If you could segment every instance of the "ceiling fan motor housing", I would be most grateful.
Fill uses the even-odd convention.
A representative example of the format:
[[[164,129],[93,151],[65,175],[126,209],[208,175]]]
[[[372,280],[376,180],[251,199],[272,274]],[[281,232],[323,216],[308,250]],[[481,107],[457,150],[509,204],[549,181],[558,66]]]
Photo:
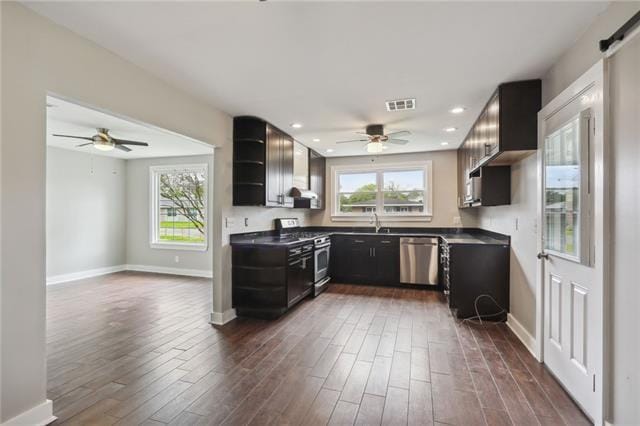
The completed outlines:
[[[382,136],[384,135],[384,131],[383,127],[385,127],[381,124],[372,124],[366,126],[366,134],[370,136]]]

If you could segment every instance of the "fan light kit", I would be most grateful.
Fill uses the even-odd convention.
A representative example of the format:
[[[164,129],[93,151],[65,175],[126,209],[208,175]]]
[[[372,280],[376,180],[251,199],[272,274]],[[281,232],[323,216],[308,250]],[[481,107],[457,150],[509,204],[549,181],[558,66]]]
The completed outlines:
[[[104,151],[110,151],[116,148],[122,151],[129,152],[132,150],[125,145],[144,146],[148,146],[148,143],[114,138],[109,135],[109,129],[103,128],[97,128],[97,133],[91,137],[68,135],[58,134],[54,134],[52,136],[86,140],[91,141],[89,142],[78,145],[75,147],[82,147],[90,145],[99,150]]]
[[[398,139],[399,136],[404,136],[412,134],[407,130],[393,132],[386,134],[384,132],[384,126],[381,124],[371,124],[366,127],[365,132],[358,132],[356,133],[363,136],[360,139],[348,140],[336,142],[337,144],[348,143],[364,142],[368,153],[380,153],[386,148],[386,144],[406,145],[410,140],[402,139]]]
[[[463,107],[455,107],[451,109],[450,112],[454,114],[458,114],[463,113],[466,109]]]

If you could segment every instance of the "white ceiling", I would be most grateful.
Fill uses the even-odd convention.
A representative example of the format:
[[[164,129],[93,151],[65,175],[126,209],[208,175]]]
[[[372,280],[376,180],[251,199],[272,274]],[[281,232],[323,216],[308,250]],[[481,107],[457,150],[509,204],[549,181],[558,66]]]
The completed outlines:
[[[199,155],[213,154],[213,148],[205,143],[158,128],[138,123],[100,111],[82,106],[60,99],[47,96],[47,145],[60,148],[99,155],[125,159]],[[130,146],[132,151],[126,152],[119,150],[101,151],[90,145],[83,147],[76,146],[90,141],[52,136],[52,134],[62,134],[91,137],[96,134],[97,127],[110,129],[110,135],[117,138],[145,142],[149,143],[149,147]]]
[[[412,132],[411,143],[403,147],[393,146],[384,153],[410,152],[454,148],[461,142],[470,126],[494,89],[501,82],[540,77],[606,7],[608,2],[335,2],[252,2],[29,2],[29,7],[185,90],[208,101],[233,115],[249,114],[259,116],[286,130],[301,142],[328,155],[356,155],[365,153],[361,144],[335,145],[336,140],[351,139],[369,123],[385,123],[387,131],[408,130]],[[385,100],[415,96],[417,100],[417,110],[405,112],[386,112]],[[466,107],[465,113],[453,116],[448,110],[459,105]],[[295,121],[305,126],[297,131],[288,126]],[[449,125],[459,129],[453,133],[442,132]],[[336,151],[327,154],[328,147]]]

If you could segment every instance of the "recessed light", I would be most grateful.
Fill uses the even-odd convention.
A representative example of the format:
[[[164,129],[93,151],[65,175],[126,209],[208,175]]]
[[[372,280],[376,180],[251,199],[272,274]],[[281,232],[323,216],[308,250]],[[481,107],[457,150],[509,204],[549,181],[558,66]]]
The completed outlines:
[[[382,149],[385,150],[389,149],[389,147],[385,145],[383,145]]]
[[[330,148],[325,151],[328,153],[335,152],[333,151],[335,150]]]
[[[442,129],[446,132],[453,132],[457,130],[457,128],[455,127],[449,127]]]
[[[300,123],[292,123],[290,126],[293,128],[298,129],[303,127],[304,126]]]
[[[447,142],[441,142],[442,147],[443,146],[446,146],[450,144]]]
[[[315,138],[311,140],[314,142],[320,142],[320,139],[319,138]]]
[[[454,114],[458,114],[463,113],[466,109],[466,108],[458,106],[451,109],[450,112]]]

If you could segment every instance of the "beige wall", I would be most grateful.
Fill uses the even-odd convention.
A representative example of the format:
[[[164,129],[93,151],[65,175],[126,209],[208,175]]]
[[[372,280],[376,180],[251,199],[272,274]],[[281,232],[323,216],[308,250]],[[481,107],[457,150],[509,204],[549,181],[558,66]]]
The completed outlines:
[[[187,95],[102,48],[39,16],[17,3],[1,2],[1,103],[1,195],[0,224],[2,259],[0,278],[1,289],[0,346],[2,350],[0,369],[1,378],[0,421],[5,421],[44,402],[46,396],[45,322],[45,168],[46,94],[52,93],[180,133],[221,147],[220,164],[216,161],[214,178],[223,185],[230,178],[218,175],[229,163],[232,122],[229,116],[191,96]],[[221,217],[219,210],[214,213],[214,240],[220,247],[222,238]],[[223,293],[219,260],[213,296],[220,298]],[[29,222],[29,227],[15,227],[14,223]],[[215,195],[214,204],[220,205],[219,195]]]
[[[322,211],[312,213],[311,220],[311,225],[336,226],[370,226],[369,218],[359,221],[332,221],[331,214],[333,210],[334,196],[333,191],[334,185],[331,170],[332,166],[359,166],[372,163],[383,164],[411,162],[432,161],[432,172],[433,188],[432,208],[433,216],[431,221],[392,221],[382,218],[382,226],[429,227],[444,227],[475,226],[474,218],[469,216],[465,210],[457,210],[457,154],[455,150],[443,151],[377,156],[339,157],[327,158],[326,177],[326,186],[327,190],[326,209]],[[461,224],[456,224],[457,217],[461,219]]]

